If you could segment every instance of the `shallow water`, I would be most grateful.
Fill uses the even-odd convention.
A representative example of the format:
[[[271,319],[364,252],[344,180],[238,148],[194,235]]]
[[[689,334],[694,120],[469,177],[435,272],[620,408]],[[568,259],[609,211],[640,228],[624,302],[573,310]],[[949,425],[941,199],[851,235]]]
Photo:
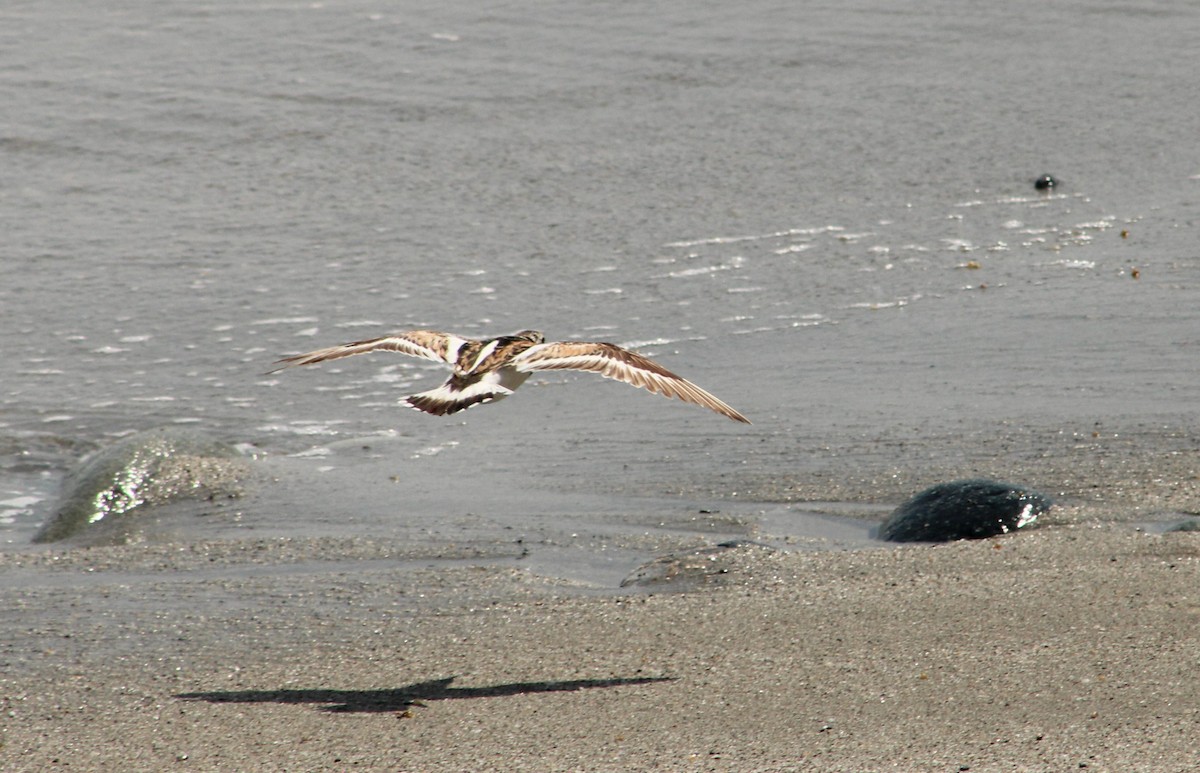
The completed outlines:
[[[612,7],[590,3],[437,7],[405,3],[126,3],[84,8],[68,3],[9,4],[0,14],[4,243],[0,250],[0,347],[7,361],[0,396],[0,543],[24,550],[68,465],[88,450],[134,431],[168,423],[202,427],[263,457],[265,480],[237,507],[205,517],[179,516],[158,539],[396,534],[429,545],[434,556],[463,541],[503,553],[518,544],[552,573],[578,573],[607,584],[641,557],[676,545],[748,536],[823,547],[865,545],[870,520],[925,484],[911,459],[955,473],[1009,473],[1011,458],[979,461],[978,438],[1004,435],[1025,461],[1045,452],[1045,437],[1139,437],[1146,455],[1197,451],[1200,256],[1195,238],[1200,182],[1193,47],[1200,9],[1183,2],[1121,7],[1081,3],[897,9],[877,1],[814,7],[677,3]],[[395,405],[444,376],[436,365],[382,354],[264,376],[279,356],[417,326],[488,336],[534,326],[553,338],[602,339],[635,346],[734,405],[755,423],[750,427],[584,374],[535,378],[507,401],[440,420]],[[798,479],[821,502],[810,522],[771,481]],[[838,484],[862,473],[852,500],[869,503],[829,532],[811,524],[845,514]],[[1062,184],[1043,194],[1031,182],[1047,171]]]

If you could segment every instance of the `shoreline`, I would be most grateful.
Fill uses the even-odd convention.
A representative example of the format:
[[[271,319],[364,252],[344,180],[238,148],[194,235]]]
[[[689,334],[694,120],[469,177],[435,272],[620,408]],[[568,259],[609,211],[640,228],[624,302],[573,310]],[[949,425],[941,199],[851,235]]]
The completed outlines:
[[[552,583],[516,570],[463,568],[433,572],[425,589],[396,587],[402,573],[375,565],[357,570],[341,562],[302,573],[251,573],[190,581],[167,568],[159,581],[123,586],[121,573],[101,568],[81,581],[26,588],[7,622],[1,760],[6,770],[76,769],[435,770],[1050,770],[1186,770],[1194,761],[1193,730],[1200,717],[1195,674],[1200,616],[1200,533],[1146,534],[1122,524],[1070,523],[987,540],[881,550],[749,554],[715,585],[691,592],[562,597]],[[428,593],[430,605],[418,614],[395,605],[398,593]]]

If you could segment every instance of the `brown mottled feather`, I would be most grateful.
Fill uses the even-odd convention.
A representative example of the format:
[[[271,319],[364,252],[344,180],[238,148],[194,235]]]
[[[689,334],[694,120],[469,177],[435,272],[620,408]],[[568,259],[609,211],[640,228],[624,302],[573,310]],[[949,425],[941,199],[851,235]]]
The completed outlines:
[[[598,373],[605,377],[646,389],[652,393],[674,398],[705,407],[736,421],[751,423],[743,415],[708,392],[682,378],[650,359],[612,343],[600,342],[555,342],[531,347],[514,358],[513,365],[519,371],[527,372],[545,370],[578,370]]]
[[[463,344],[479,344],[479,342],[453,335],[429,330],[416,330],[382,337],[343,344],[281,359],[276,362],[277,367],[267,372],[272,373],[294,366],[313,364],[376,351],[392,351],[425,359],[452,363],[451,354],[456,354]]]

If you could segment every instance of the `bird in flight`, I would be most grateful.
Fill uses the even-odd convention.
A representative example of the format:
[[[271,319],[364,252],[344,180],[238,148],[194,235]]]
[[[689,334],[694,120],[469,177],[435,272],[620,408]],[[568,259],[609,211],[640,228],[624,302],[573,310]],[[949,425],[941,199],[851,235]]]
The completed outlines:
[[[292,366],[313,364],[376,351],[390,351],[449,364],[454,368],[451,376],[437,388],[408,396],[404,402],[418,410],[438,416],[456,413],[477,404],[499,400],[511,394],[535,371],[554,370],[576,370],[593,372],[665,396],[702,406],[736,421],[750,423],[743,415],[708,392],[680,377],[648,358],[614,344],[602,342],[546,342],[541,331],[525,330],[508,336],[479,340],[431,330],[415,330],[325,348],[279,360],[270,374]]]

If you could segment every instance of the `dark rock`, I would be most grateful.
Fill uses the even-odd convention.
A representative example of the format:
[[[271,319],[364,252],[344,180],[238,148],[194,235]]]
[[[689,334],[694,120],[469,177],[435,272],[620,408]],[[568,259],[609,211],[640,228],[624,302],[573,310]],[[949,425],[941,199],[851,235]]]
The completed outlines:
[[[897,508],[882,524],[879,535],[884,540],[899,542],[925,541],[930,542],[985,538],[1007,533],[1031,524],[1052,505],[1051,499],[1043,494],[1014,484],[984,479],[969,479],[940,484],[924,490]]]
[[[1048,174],[1043,174],[1034,181],[1034,185],[1037,190],[1042,190],[1044,191],[1052,189],[1060,183],[1052,176]]]
[[[67,475],[59,502],[54,512],[33,538],[33,542],[52,542],[70,537],[98,524],[126,518],[134,511],[185,499],[209,499],[239,496],[242,492],[240,484],[249,469],[246,461],[230,446],[193,430],[165,427],[138,433],[84,457],[76,469]]]

